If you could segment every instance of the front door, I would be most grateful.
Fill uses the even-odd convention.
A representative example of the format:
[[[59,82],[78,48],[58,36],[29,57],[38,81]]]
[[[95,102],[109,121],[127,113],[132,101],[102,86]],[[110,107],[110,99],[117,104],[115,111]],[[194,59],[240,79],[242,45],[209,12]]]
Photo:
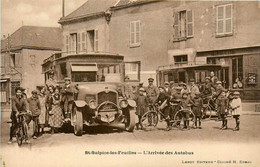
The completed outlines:
[[[186,78],[185,71],[180,72],[178,73],[179,75],[179,82],[183,82],[186,83]]]

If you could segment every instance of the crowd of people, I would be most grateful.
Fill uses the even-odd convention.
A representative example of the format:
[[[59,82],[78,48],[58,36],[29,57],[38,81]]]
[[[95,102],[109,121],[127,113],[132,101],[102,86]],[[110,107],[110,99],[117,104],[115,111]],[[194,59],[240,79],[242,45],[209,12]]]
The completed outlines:
[[[217,113],[222,122],[221,129],[227,129],[227,118],[228,110],[232,108],[232,114],[236,122],[235,132],[239,130],[239,120],[242,109],[241,104],[241,100],[239,96],[239,92],[233,92],[232,97],[230,95],[222,86],[222,82],[217,80],[217,78],[212,74],[211,77],[206,77],[205,82],[201,87],[196,86],[194,79],[190,79],[188,84],[181,82],[176,85],[173,81],[165,82],[163,86],[155,87],[153,78],[148,78],[148,86],[144,87],[142,82],[137,86],[132,85],[127,82],[127,77],[122,92],[122,96],[126,98],[131,98],[135,100],[137,105],[136,109],[136,113],[139,119],[138,123],[136,125],[136,129],[142,128],[141,123],[142,115],[148,111],[150,106],[159,106],[163,113],[163,118],[167,124],[166,130],[170,130],[171,126],[171,122],[174,118],[175,113],[180,110],[180,106],[187,111],[191,109],[195,116],[195,128],[201,129],[202,109],[204,104],[211,98],[215,99]],[[75,89],[76,87],[71,84],[70,78],[64,78],[65,84],[61,88],[54,79],[54,71],[49,71],[49,78],[44,86],[38,88],[40,89],[31,92],[32,95],[29,99],[24,93],[24,89],[20,87],[16,88],[16,94],[12,99],[12,109],[11,116],[12,124],[10,128],[10,138],[8,143],[12,143],[12,139],[18,126],[18,121],[19,113],[26,111],[25,120],[28,125],[31,120],[33,121],[33,139],[37,139],[40,135],[44,133],[44,127],[51,127],[51,134],[59,131],[64,123],[69,122],[74,98]],[[189,117],[190,113],[186,111],[184,119],[184,128],[189,130]],[[29,143],[29,138],[27,133],[26,142]],[[171,105],[177,103],[180,105]]]
[[[74,97],[75,87],[71,85],[71,81],[70,78],[65,78],[65,83],[63,87],[59,86],[54,79],[54,72],[50,70],[49,74],[50,78],[47,80],[46,85],[39,87],[39,90],[34,90],[31,92],[32,96],[28,99],[27,96],[24,92],[25,89],[18,87],[15,89],[16,95],[12,99],[12,111],[10,117],[12,124],[10,128],[10,137],[8,143],[11,144],[12,140],[15,135],[18,125],[19,117],[19,113],[27,113],[24,115],[25,121],[28,125],[32,119],[33,123],[33,136],[32,134],[33,139],[37,139],[40,135],[44,133],[44,127],[50,127],[51,134],[53,134],[61,129],[63,124],[64,123],[69,121],[70,115],[72,108],[72,104]],[[29,144],[29,137],[27,132],[25,142]]]
[[[132,94],[128,93],[128,98],[134,98],[137,104],[137,113],[139,120],[136,125],[136,129],[142,129],[141,122],[142,115],[148,111],[150,106],[159,106],[159,109],[162,111],[164,119],[167,124],[166,130],[171,130],[171,123],[177,111],[179,111],[181,106],[184,110],[183,111],[184,119],[183,117],[184,125],[184,129],[190,129],[189,125],[189,121],[190,113],[186,111],[192,111],[195,116],[195,128],[202,129],[201,122],[205,104],[210,100],[208,99],[213,99],[214,103],[215,110],[217,114],[219,121],[223,121],[222,122],[221,130],[227,129],[227,116],[230,110],[236,122],[236,126],[233,130],[238,132],[240,122],[239,118],[242,111],[241,101],[240,97],[240,93],[236,91],[231,93],[231,92],[223,88],[222,84],[212,72],[210,77],[205,77],[205,83],[199,86],[195,84],[195,79],[190,79],[188,84],[181,82],[176,85],[173,81],[165,82],[163,86],[156,87],[153,83],[155,79],[151,78],[147,79],[149,84],[147,87],[143,87],[143,82],[137,87],[133,86],[132,90]]]

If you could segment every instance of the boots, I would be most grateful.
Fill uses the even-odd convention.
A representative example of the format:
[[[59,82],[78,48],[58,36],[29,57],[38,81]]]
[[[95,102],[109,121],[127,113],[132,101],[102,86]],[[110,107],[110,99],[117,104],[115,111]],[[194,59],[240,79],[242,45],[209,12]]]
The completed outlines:
[[[197,127],[197,120],[196,120],[194,129],[198,128]]]
[[[222,120],[222,127],[219,129],[223,130],[225,126],[225,120]]]
[[[236,127],[232,130],[235,131],[239,131],[239,126],[240,122],[238,121],[236,121]]]
[[[199,129],[203,129],[201,127],[201,120],[199,120]]]
[[[168,131],[170,130],[170,124],[169,120],[166,121],[167,125],[167,126],[165,130]]]
[[[187,120],[186,123],[187,129],[190,129],[189,124],[189,120]]]
[[[227,120],[223,121],[225,122],[224,127],[223,129],[227,129]]]
[[[184,129],[187,129],[187,125],[186,122],[188,121],[184,120]]]

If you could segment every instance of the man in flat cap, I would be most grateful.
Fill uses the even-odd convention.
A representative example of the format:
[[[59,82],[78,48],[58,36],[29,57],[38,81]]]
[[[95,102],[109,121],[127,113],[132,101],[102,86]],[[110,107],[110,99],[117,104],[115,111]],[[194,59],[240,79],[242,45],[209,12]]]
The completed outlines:
[[[29,107],[28,105],[28,107],[32,114],[33,126],[33,138],[36,139],[38,137],[39,133],[39,127],[38,129],[39,123],[39,116],[41,113],[41,107],[40,102],[38,96],[38,92],[35,90],[34,89],[31,93],[32,95],[33,96],[27,99]]]
[[[195,83],[195,81],[192,77],[190,80],[190,86],[191,84],[190,89],[190,95],[192,100],[195,96],[195,94],[199,92],[199,88],[198,87]]]
[[[71,83],[71,79],[69,77],[65,77],[64,79],[65,83],[64,86],[63,86],[61,91],[62,95],[62,102],[64,113],[65,121],[68,121],[70,117],[70,115],[72,111],[72,106],[74,98],[74,93],[76,92],[75,85],[74,87]]]
[[[149,78],[148,81],[149,84],[148,85],[145,90],[146,90],[147,98],[148,96],[149,103],[153,104],[158,97],[159,95],[159,91],[157,87],[153,84],[154,80],[153,78]]]
[[[54,78],[54,71],[52,70],[48,72],[49,79],[46,81],[46,89],[51,85],[55,87],[57,84],[57,83]]]
[[[210,82],[210,77],[206,77],[205,79],[205,83],[202,87],[202,91],[201,92],[203,97],[208,97],[212,95],[212,89],[216,90],[214,89],[216,89],[212,82]]]
[[[172,92],[172,90],[171,90],[169,82],[166,81],[164,84],[165,93],[169,96],[171,96]]]
[[[27,108],[25,100],[22,95],[22,89],[21,87],[17,87],[15,90],[16,94],[13,98],[12,96],[12,109],[11,113],[10,118],[12,121],[12,123],[10,129],[10,137],[8,143],[11,144],[12,142],[12,138],[15,134],[15,132],[17,128],[18,123],[17,122],[18,114],[22,112],[26,112]],[[26,133],[26,142],[28,142],[28,136]]]

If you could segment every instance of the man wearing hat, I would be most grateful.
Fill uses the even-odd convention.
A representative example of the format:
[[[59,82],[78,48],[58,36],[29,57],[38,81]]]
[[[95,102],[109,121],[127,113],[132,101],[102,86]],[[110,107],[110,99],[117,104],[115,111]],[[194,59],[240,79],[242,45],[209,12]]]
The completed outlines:
[[[172,92],[171,88],[170,90],[170,86],[169,82],[166,81],[164,84],[165,93],[169,96],[171,96]]]
[[[49,79],[46,81],[46,86],[48,87],[46,87],[47,89],[50,85],[55,86],[56,86],[57,83],[54,78],[54,71],[52,70],[48,72]]]
[[[183,83],[182,85],[181,96],[183,93],[187,93],[189,95],[190,94],[190,90],[188,88],[186,83]]]
[[[153,78],[149,78],[148,81],[149,84],[148,85],[146,88],[146,92],[149,102],[149,103],[153,104],[158,97],[159,95],[159,91],[157,87],[153,85],[154,78],[153,80]]]
[[[178,104],[181,100],[182,99],[182,95],[181,93],[182,87],[179,87],[179,86],[175,88],[176,90],[176,92],[172,95],[171,102],[172,103]],[[180,108],[180,106],[178,105],[174,105],[173,104],[172,109],[170,112],[170,116],[171,120],[173,120],[176,113]]]
[[[124,97],[127,98],[131,98],[132,96],[132,87],[129,82],[129,78],[130,80],[129,76],[126,75],[125,78],[125,82],[123,86],[123,92],[122,92]]]
[[[206,77],[205,79],[205,83],[202,88],[202,91],[201,92],[203,97],[208,97],[212,95],[212,89],[216,89],[212,82],[210,82],[210,77]]]
[[[196,86],[195,81],[192,77],[190,80],[191,87],[190,85],[190,95],[192,100],[194,98],[196,93],[199,93],[199,89],[197,85]]]
[[[216,83],[218,80],[218,78],[216,77],[214,72],[212,71],[211,70],[210,77],[210,81],[214,84],[212,85],[216,85]]]
[[[65,121],[68,121],[70,117],[70,115],[72,111],[72,106],[74,98],[74,93],[76,92],[75,88],[76,87],[71,84],[71,79],[69,77],[65,77],[67,78],[64,78],[65,83],[64,86],[63,86],[61,91],[62,95],[62,106],[64,113],[63,112],[65,119]]]
[[[12,123],[10,129],[10,137],[8,143],[11,144],[12,142],[12,137],[16,134],[14,134],[17,128],[17,115],[22,112],[26,112],[26,104],[25,100],[22,95],[22,89],[21,87],[17,87],[15,90],[16,94],[13,98],[12,96],[12,109],[11,113],[10,118],[12,121]],[[28,136],[26,136],[27,138],[26,137],[26,142],[28,142]]]
[[[35,90],[31,91],[32,97],[28,98],[28,104],[29,112],[30,110],[32,114],[33,126],[33,138],[35,139],[37,138],[39,134],[38,133],[39,120],[39,116],[41,113],[41,107],[40,102],[38,98],[38,92]]]

